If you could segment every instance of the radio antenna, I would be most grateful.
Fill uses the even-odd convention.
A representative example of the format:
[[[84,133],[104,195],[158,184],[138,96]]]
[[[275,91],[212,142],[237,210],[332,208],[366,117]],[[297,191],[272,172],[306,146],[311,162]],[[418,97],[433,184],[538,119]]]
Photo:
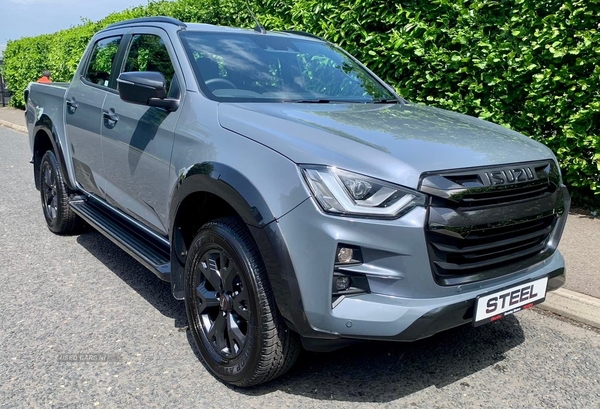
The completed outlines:
[[[261,25],[259,21],[255,15],[252,11],[249,4],[249,1],[247,0],[246,3],[247,8],[251,16],[255,22],[256,24],[254,31],[258,32],[262,34],[266,34],[266,32],[265,28]]]

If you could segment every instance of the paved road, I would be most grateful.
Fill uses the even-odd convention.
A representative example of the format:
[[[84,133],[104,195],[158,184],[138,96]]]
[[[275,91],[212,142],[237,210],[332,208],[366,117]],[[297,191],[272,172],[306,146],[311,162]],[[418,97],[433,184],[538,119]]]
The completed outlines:
[[[600,218],[588,216],[580,214],[571,213],[568,218],[567,223],[559,248],[566,261],[567,273],[567,283],[565,288],[595,297],[600,299],[600,263],[598,260],[598,254],[600,250]]]
[[[600,408],[600,333],[535,311],[526,311],[493,324],[477,328],[463,327],[415,344],[370,343],[327,354],[304,353],[295,368],[286,376],[265,386],[247,390],[226,387],[210,376],[199,362],[191,345],[183,305],[171,298],[169,288],[97,232],[89,231],[79,236],[57,237],[45,228],[37,191],[33,187],[26,138],[21,134],[0,128],[0,272],[0,408],[38,407],[75,408],[195,407],[304,408],[390,407],[441,408],[473,407],[490,408]],[[110,362],[60,362],[69,353],[106,354]]]

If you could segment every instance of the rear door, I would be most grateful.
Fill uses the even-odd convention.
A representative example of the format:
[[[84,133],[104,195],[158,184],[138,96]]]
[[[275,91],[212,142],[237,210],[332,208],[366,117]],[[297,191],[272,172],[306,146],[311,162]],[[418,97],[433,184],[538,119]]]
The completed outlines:
[[[96,40],[87,54],[87,60],[82,62],[66,94],[66,101],[65,118],[68,146],[72,159],[77,183],[88,192],[103,197],[104,189],[105,170],[102,157],[101,127],[102,123],[102,107],[107,94],[116,94],[116,80],[114,76],[114,67],[119,59],[123,36],[115,34],[107,35]]]
[[[102,124],[104,163],[106,171],[106,201],[152,228],[158,233],[167,234],[170,162],[175,128],[180,111],[170,112],[162,108],[137,105],[122,101],[117,94],[108,94],[104,102],[103,111],[104,118]],[[168,97],[180,98],[185,87],[179,83],[182,77],[180,68],[173,63],[175,54],[168,37],[164,31],[156,28],[135,28],[130,32],[131,36],[120,72],[139,71],[157,71],[162,73],[167,81]]]

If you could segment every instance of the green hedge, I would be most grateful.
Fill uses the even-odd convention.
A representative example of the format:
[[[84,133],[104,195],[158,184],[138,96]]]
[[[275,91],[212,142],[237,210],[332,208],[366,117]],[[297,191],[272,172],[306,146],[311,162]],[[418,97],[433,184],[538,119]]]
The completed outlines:
[[[566,180],[578,204],[600,205],[600,191],[600,36],[597,17],[600,13],[600,0],[559,1],[550,0],[266,0],[251,2],[251,6],[267,29],[294,29],[312,32],[340,45],[356,56],[409,100],[433,105],[494,121],[522,132],[546,144],[557,154]],[[51,69],[55,80],[69,81],[88,40],[94,32],[110,23],[133,17],[168,14],[182,20],[250,27],[254,25],[247,12],[245,0],[179,0],[174,2],[158,1],[120,13],[116,13],[97,23],[85,22],[80,26],[54,34],[10,42],[5,52],[5,76],[15,94],[13,104],[23,106],[21,92],[29,81],[35,80],[43,69]]]

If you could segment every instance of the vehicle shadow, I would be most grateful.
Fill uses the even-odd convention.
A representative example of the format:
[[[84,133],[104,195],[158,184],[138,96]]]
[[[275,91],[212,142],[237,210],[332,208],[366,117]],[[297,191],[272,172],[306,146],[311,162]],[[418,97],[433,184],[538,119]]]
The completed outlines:
[[[78,243],[141,296],[162,314],[174,320],[174,327],[183,328],[187,327],[187,320],[184,303],[173,298],[170,284],[161,280],[121,249],[101,234],[88,227],[85,232],[77,237]]]
[[[369,402],[382,403],[390,402],[430,387],[440,388],[459,381],[462,387],[469,388],[470,384],[461,379],[489,367],[501,373],[507,371],[507,365],[504,361],[506,352],[524,342],[524,334],[518,321],[513,315],[502,320],[477,328],[466,326],[453,329],[424,340],[411,343],[372,342],[351,346],[332,353],[312,353],[304,351],[291,371],[282,377],[270,383],[249,389],[231,388],[238,392],[252,396],[259,396],[277,391],[327,401]]]

